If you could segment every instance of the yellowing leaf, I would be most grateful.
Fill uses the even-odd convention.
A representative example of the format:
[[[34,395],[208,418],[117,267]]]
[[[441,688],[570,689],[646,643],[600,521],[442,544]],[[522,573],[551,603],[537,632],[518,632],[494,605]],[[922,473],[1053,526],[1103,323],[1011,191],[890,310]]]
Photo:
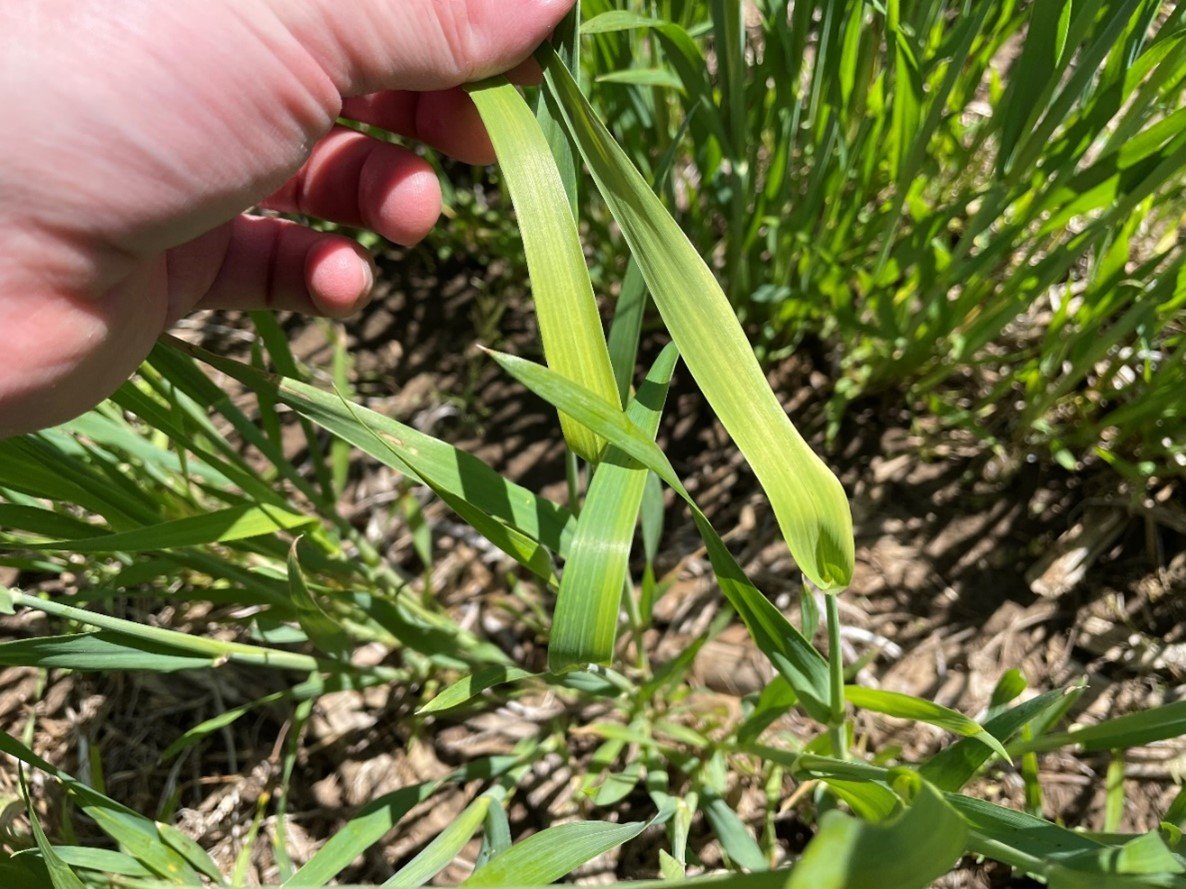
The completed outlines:
[[[517,90],[499,79],[469,89],[487,128],[518,217],[546,362],[557,372],[614,403],[621,405],[605,338],[572,210],[548,142],[537,120]],[[565,438],[572,450],[591,462],[599,459],[605,442],[561,413],[560,419]]]
[[[794,427],[770,387],[726,297],[707,265],[595,114],[566,69],[546,47],[539,54],[545,68],[547,94],[559,109],[602,195],[623,232],[657,306],[681,354],[708,401],[749,462],[767,494],[787,543],[804,574],[823,590],[836,591],[848,585],[853,572],[854,548],[851,516],[843,487]]]

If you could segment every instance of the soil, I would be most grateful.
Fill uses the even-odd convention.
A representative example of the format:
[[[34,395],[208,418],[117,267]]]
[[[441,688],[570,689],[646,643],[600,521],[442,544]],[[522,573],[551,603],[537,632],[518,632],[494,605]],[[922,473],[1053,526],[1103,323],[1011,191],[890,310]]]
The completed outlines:
[[[1087,681],[1074,720],[1085,722],[1181,698],[1186,666],[1182,592],[1186,592],[1186,513],[1172,484],[1133,497],[1107,469],[1071,474],[1045,463],[1012,460],[952,434],[939,434],[892,397],[858,403],[829,444],[823,433],[833,356],[809,342],[771,372],[771,380],[798,426],[838,471],[852,498],[858,547],[856,578],[840,602],[847,662],[863,662],[860,682],[918,695],[980,717],[1001,674],[1019,667],[1035,692]],[[232,668],[208,674],[38,674],[15,668],[0,672],[0,727],[19,736],[35,714],[34,749],[69,771],[94,776],[88,757],[96,752],[109,794],[144,813],[176,812],[177,823],[229,868],[249,831],[261,791],[275,787],[291,711],[262,710],[169,764],[159,754],[187,726],[275,689],[274,679]],[[346,325],[358,399],[471,451],[513,479],[558,500],[564,499],[563,447],[552,410],[499,372],[477,343],[538,358],[534,329],[513,267],[466,268],[416,253],[385,257],[381,295],[360,319]],[[289,838],[295,860],[303,860],[360,806],[383,792],[442,774],[469,757],[506,752],[519,738],[548,731],[565,705],[553,699],[525,699],[465,721],[443,719],[426,728],[409,718],[417,698],[404,688],[380,688],[322,697],[307,732],[290,796]],[[802,582],[754,479],[707,408],[686,371],[679,371],[659,438],[683,478],[758,586],[797,621]],[[434,591],[465,622],[529,666],[540,665],[539,625],[506,589],[512,570],[435,502],[425,509],[435,533]],[[721,607],[708,564],[687,512],[671,502],[658,567],[673,583],[658,605],[648,647],[658,661],[684,650]],[[762,689],[773,674],[739,627],[731,627],[699,651],[689,712],[735,720],[743,696]],[[1044,813],[1071,826],[1102,829],[1106,758],[1056,753],[1040,758]],[[1135,750],[1129,756],[1123,831],[1151,830],[1174,795],[1186,745],[1178,740]],[[396,562],[415,567],[409,535],[386,509],[401,481],[388,468],[356,460],[343,508]],[[413,812],[398,830],[342,876],[352,881],[382,881],[455,816],[474,793],[469,786]],[[517,836],[584,811],[572,794],[582,764],[555,756],[529,774],[509,815]],[[1034,569],[1078,523],[1115,525],[1082,581],[1048,597],[1033,592]],[[875,750],[897,745],[907,760],[925,756],[951,740],[943,732],[866,715],[858,723],[857,744]],[[658,837],[649,834],[578,873],[581,883],[654,875]],[[327,367],[337,327],[290,317],[284,321],[297,355],[314,367]],[[226,353],[244,352],[243,323],[232,316],[208,316],[188,321],[182,334]],[[936,885],[953,887],[1024,886],[1006,868],[969,862]],[[1019,808],[1024,803],[1021,779],[1015,770],[999,769],[972,788],[979,795]],[[19,813],[11,763],[0,764],[0,840]],[[789,852],[801,849],[812,833],[794,806],[774,825]],[[763,788],[740,781],[731,799],[743,816],[761,812]],[[46,631],[43,621],[27,615],[0,622],[0,634],[22,637]],[[707,867],[721,858],[705,826],[697,824],[692,847]],[[265,842],[253,858],[255,878],[267,881],[276,871]],[[193,631],[203,631],[203,611],[178,605],[176,618]],[[646,798],[626,797],[620,816],[646,815]],[[472,848],[440,881],[451,885],[466,874]],[[661,333],[645,334],[643,361],[662,347]],[[35,795],[54,800],[52,783],[35,776]],[[591,753],[596,741],[575,731],[572,746]],[[598,716],[572,713],[576,725]],[[291,457],[303,457],[294,436]]]

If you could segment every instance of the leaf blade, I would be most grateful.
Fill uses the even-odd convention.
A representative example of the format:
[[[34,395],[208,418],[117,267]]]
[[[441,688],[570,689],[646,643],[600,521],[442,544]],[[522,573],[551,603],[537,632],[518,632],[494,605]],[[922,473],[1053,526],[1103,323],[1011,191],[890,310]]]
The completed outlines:
[[[549,670],[559,671],[569,666],[593,663],[608,664],[612,661],[623,589],[628,579],[628,560],[649,471],[616,447],[610,447],[593,475],[559,588],[548,650]],[[656,434],[668,386],[679,354],[671,344],[661,354],[627,411],[627,417],[651,438]]]
[[[711,406],[753,468],[769,498],[782,532],[801,570],[822,589],[832,591],[846,587],[852,578],[854,555],[851,514],[843,487],[799,434],[774,395],[726,297],[707,265],[593,112],[574,81],[546,47],[538,54],[545,70],[546,89],[564,113],[564,118],[601,192],[623,232],[657,306],[680,352]]]
[[[462,885],[471,889],[488,889],[504,885],[532,886],[552,883],[593,858],[632,839],[642,832],[645,822],[618,824],[607,822],[573,822],[547,828],[510,847],[474,872]]]
[[[468,88],[488,131],[516,212],[531,280],[533,297],[546,361],[555,371],[612,401],[619,397],[601,322],[569,199],[544,132],[517,89],[500,78]],[[560,420],[568,446],[585,459],[596,463],[604,448],[604,442],[562,414]]]

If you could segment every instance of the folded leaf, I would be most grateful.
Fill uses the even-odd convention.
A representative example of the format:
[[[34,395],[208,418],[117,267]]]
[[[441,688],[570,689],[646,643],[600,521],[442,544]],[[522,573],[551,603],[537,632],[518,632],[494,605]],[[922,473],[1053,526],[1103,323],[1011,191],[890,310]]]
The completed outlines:
[[[608,664],[612,659],[624,586],[628,579],[628,560],[649,471],[618,448],[610,447],[597,468],[588,491],[558,593],[548,651],[549,668],[556,672],[567,666],[592,663]],[[655,435],[678,352],[670,345],[663,351],[627,411],[627,415],[648,437]]]
[[[821,819],[819,830],[792,871],[788,889],[922,889],[947,872],[963,852],[967,828],[955,811],[933,787],[923,782],[912,803],[899,816],[886,822],[870,824],[835,811],[829,812]]]
[[[749,462],[767,494],[788,545],[803,572],[823,590],[836,591],[848,585],[853,574],[854,548],[851,516],[843,487],[794,427],[770,387],[726,297],[708,266],[594,113],[571,76],[546,47],[538,54],[545,68],[547,94],[559,109],[602,195],[620,227],[664,321],[691,372],[712,408]]]
[[[516,88],[500,79],[468,88],[489,133],[516,212],[532,284],[533,297],[547,364],[559,373],[611,401],[617,402],[618,391],[573,212],[550,148],[539,123]],[[588,461],[598,461],[605,443],[588,430],[561,414],[561,425],[570,448]]]
[[[492,357],[505,369],[539,396],[596,431],[623,452],[656,474],[689,505],[722,592],[746,625],[757,646],[786,678],[810,714],[821,721],[829,719],[827,664],[819,653],[787,620],[783,614],[753,585],[676,474],[668,459],[651,438],[633,424],[624,412],[545,367],[517,357],[493,352]]]

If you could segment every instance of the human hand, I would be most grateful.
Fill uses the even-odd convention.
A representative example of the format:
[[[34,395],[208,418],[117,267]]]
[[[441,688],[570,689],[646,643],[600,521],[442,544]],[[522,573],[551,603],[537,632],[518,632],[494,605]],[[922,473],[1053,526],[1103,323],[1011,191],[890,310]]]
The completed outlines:
[[[57,424],[93,406],[128,377],[172,321],[197,308],[278,308],[340,317],[365,305],[373,283],[373,264],[363,248],[343,236],[319,233],[284,219],[240,215],[253,204],[368,228],[399,244],[412,244],[426,235],[440,214],[440,187],[430,165],[405,149],[333,125],[340,115],[425,142],[465,162],[490,163],[494,155],[475,109],[457,85],[511,69],[542,42],[572,5],[572,0],[41,0],[0,0],[0,337],[0,437]]]

